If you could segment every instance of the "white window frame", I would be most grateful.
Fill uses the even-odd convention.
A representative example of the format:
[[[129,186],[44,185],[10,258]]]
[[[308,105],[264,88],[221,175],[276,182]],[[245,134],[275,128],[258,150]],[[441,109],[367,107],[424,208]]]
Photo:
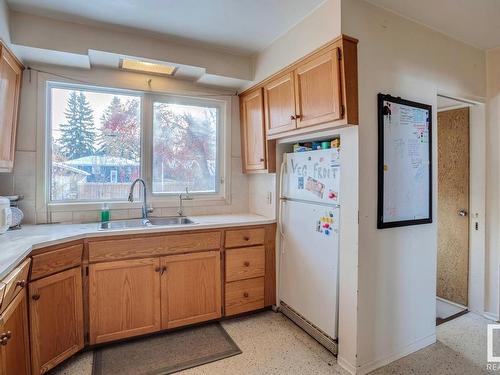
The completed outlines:
[[[221,107],[218,126],[219,188],[218,193],[193,193],[197,206],[231,205],[231,137],[233,100],[231,96],[207,94],[187,95],[170,92],[164,94],[110,87],[114,85],[100,86],[96,84],[83,84],[51,74],[38,73],[37,146],[37,168],[36,209],[40,212],[94,211],[99,210],[104,202],[108,203],[111,209],[132,209],[141,207],[142,203],[139,196],[132,204],[125,197],[121,200],[95,201],[50,201],[50,163],[52,158],[51,147],[51,136],[50,88],[55,87],[83,89],[87,89],[109,93],[114,92],[141,96],[141,174],[147,183],[148,191],[148,202],[156,209],[177,207],[179,200],[177,193],[162,193],[152,194],[152,147],[153,125],[153,101],[161,101],[166,97],[180,97],[195,100],[212,100],[218,103]]]
[[[226,102],[222,100],[202,97],[193,97],[177,95],[155,95],[151,97],[150,108],[152,116],[154,116],[154,103],[166,103],[183,104],[204,107],[213,107],[218,107],[217,130],[217,143],[216,158],[217,162],[215,180],[216,192],[190,192],[193,196],[201,198],[209,199],[213,198],[217,199],[221,199],[225,197],[224,186],[225,174],[224,162],[223,158],[224,152],[224,124],[226,121]],[[173,196],[177,197],[182,192],[153,192],[152,186],[153,174],[152,168],[154,155],[153,154],[153,124],[154,118],[152,117],[150,134],[147,139],[150,150],[148,150],[150,164],[147,170],[150,174],[151,195],[153,200],[162,200],[158,197],[169,197]]]
[[[143,113],[144,101],[144,93],[136,91],[112,88],[87,85],[48,81],[46,85],[46,113],[45,146],[46,152],[45,185],[45,198],[49,206],[57,205],[76,204],[83,204],[88,203],[101,205],[106,202],[120,202],[125,201],[126,197],[122,200],[113,199],[105,200],[88,200],[84,199],[76,200],[51,200],[51,194],[52,156],[52,104],[52,89],[59,89],[79,91],[87,91],[99,93],[134,96],[139,98],[141,102],[140,107],[140,156],[140,174],[143,175],[145,165],[144,160],[144,117]]]

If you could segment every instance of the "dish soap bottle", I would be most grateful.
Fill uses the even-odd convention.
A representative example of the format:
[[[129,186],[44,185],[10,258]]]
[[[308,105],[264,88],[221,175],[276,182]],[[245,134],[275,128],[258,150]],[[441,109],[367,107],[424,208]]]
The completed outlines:
[[[109,207],[107,203],[105,203],[102,205],[101,212],[101,222],[106,222],[110,220],[110,214]]]

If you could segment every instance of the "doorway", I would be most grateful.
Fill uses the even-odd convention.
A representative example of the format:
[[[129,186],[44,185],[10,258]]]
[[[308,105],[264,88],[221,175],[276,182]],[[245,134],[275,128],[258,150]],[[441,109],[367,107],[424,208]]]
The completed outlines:
[[[470,167],[470,116],[469,105],[460,103],[449,106],[451,99],[447,99],[448,105],[438,111],[438,122],[437,126],[438,140],[438,250],[437,257],[436,324],[440,324],[464,314],[468,311],[469,277],[469,245]]]

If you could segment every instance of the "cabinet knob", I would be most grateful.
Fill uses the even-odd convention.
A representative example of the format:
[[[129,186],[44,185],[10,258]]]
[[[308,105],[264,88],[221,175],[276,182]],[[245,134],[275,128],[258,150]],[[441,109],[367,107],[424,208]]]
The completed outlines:
[[[5,332],[1,334],[0,335],[0,340],[4,340],[5,339],[9,340],[10,339],[12,335],[11,331],[6,331],[8,332]]]
[[[245,267],[249,267],[250,266],[250,262],[249,261],[245,261],[244,264]]]
[[[21,288],[24,288],[26,285],[26,280],[21,280],[17,282],[16,285],[17,286]]]
[[[291,115],[290,118],[291,120],[295,120],[296,118],[296,116],[295,115]]]
[[[246,241],[249,241],[251,239],[247,236],[245,236],[242,238]]]
[[[40,299],[40,295],[38,294],[34,294],[32,297],[32,299],[36,301]]]
[[[164,273],[167,272],[168,267],[167,266],[163,266],[161,272],[162,275]]]
[[[264,162],[266,160],[264,158],[260,158],[260,162]]]
[[[299,113],[298,115],[295,115],[295,119],[300,119],[302,117]]]
[[[162,270],[161,267],[159,267],[159,266],[155,268],[155,272],[160,272]]]
[[[0,345],[4,346],[7,345],[7,344],[9,340],[9,339],[5,337],[6,338],[0,339]]]
[[[248,298],[249,297],[249,293],[248,292],[244,292],[243,294],[244,298]]]

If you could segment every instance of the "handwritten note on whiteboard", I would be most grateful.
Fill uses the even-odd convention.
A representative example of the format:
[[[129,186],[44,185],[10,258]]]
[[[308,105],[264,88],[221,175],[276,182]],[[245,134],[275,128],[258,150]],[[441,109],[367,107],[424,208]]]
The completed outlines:
[[[409,101],[387,95],[379,94],[379,165],[378,228],[384,228],[428,223],[432,222],[432,204],[431,141],[432,137],[431,126],[431,107],[427,105]]]

